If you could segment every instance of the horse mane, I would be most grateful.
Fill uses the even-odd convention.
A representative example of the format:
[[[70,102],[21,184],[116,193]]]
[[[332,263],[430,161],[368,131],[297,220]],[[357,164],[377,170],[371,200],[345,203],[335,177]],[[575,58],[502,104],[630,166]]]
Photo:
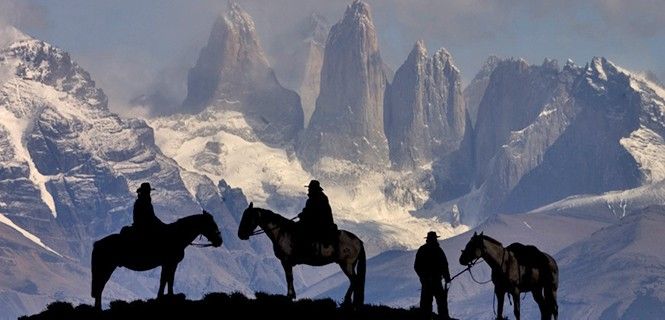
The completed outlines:
[[[194,214],[183,217],[178,219],[172,223],[168,223],[171,224],[173,224],[178,222],[182,222],[186,220],[190,220],[194,218],[196,218],[200,216],[203,216],[203,214],[199,213],[198,214]]]
[[[486,235],[481,235],[481,239],[482,238],[491,242],[495,244],[503,247],[502,243],[495,239]]]
[[[258,211],[262,214],[266,216],[269,221],[277,223],[293,224],[296,222],[295,221],[288,219],[283,216],[268,209],[258,208],[253,208]]]

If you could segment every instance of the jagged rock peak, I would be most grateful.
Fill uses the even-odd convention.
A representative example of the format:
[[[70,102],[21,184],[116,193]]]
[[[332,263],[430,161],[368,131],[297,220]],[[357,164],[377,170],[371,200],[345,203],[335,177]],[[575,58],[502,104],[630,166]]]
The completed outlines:
[[[369,24],[373,26],[371,18],[371,13],[369,5],[365,1],[355,0],[351,5],[348,5],[343,18],[343,23],[346,23],[350,21],[369,22]]]
[[[384,114],[385,131],[390,147],[390,157],[393,164],[399,167],[415,167],[428,163],[454,151],[458,148],[465,131],[465,110],[461,90],[461,77],[458,69],[454,66],[451,55],[446,49],[440,49],[430,57],[423,41],[419,40],[415,44],[407,59],[397,71],[393,81],[386,91]]]
[[[258,41],[256,39],[256,35],[255,24],[253,20],[249,14],[240,7],[237,3],[233,1],[229,1],[227,7],[227,11],[220,16],[218,20],[223,20],[226,27],[230,29],[234,29],[242,35],[251,38],[256,45],[258,45]]]
[[[413,48],[408,57],[407,60],[411,60],[416,59],[420,60],[422,59],[426,59],[428,55],[428,52],[424,42],[425,41],[421,39],[417,41],[416,42]]]
[[[489,75],[496,67],[501,60],[498,56],[492,55],[490,55],[485,61],[476,77],[481,77],[487,75]]]

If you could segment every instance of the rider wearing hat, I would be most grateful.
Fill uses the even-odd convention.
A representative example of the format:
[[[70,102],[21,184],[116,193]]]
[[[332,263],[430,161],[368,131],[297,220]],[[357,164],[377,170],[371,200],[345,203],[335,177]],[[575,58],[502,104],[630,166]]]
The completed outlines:
[[[148,182],[143,182],[136,191],[137,193],[137,199],[135,202],[133,210],[133,226],[138,229],[147,230],[163,225],[163,222],[156,217],[153,207],[151,203],[151,198],[150,194],[153,189]]]
[[[414,265],[414,269],[419,277],[422,287],[421,291],[420,308],[424,319],[430,319],[432,310],[433,296],[436,300],[438,311],[439,319],[452,319],[449,315],[447,300],[448,291],[442,286],[441,279],[445,280],[447,285],[451,281],[447,259],[437,240],[439,237],[434,231],[430,231],[427,235],[425,244],[420,247],[417,252]]]
[[[300,221],[305,238],[308,242],[317,241],[330,242],[332,233],[332,230],[336,230],[336,226],[333,221],[332,212],[328,199],[320,185],[319,181],[315,180],[311,180],[307,186],[308,190],[308,198],[305,207],[299,215]]]

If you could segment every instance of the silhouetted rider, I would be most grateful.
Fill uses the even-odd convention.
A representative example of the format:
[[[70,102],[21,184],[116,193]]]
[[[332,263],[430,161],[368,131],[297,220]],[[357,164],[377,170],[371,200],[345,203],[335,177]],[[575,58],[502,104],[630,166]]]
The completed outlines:
[[[151,201],[151,191],[156,189],[151,188],[150,183],[142,183],[137,190],[137,199],[135,202],[133,210],[133,226],[140,231],[152,232],[157,228],[164,225],[162,221],[156,217]]]
[[[436,298],[438,313],[440,319],[452,319],[449,315],[447,300],[448,291],[442,286],[441,282],[443,278],[447,283],[451,282],[447,259],[437,240],[438,236],[435,231],[430,231],[427,235],[425,244],[420,247],[417,252],[414,265],[414,269],[419,277],[422,287],[421,289],[420,310],[424,319],[430,319],[432,310],[433,297]]]
[[[328,199],[320,185],[319,181],[315,180],[311,180],[308,186],[308,198],[305,207],[299,215],[300,222],[305,240],[309,242],[316,241],[321,241],[325,243],[331,243],[333,235],[337,229],[332,216],[332,211]]]

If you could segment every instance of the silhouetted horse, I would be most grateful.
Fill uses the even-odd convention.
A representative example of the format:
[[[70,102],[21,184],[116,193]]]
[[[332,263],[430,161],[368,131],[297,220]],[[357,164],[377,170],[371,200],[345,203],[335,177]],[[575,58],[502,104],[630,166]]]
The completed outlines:
[[[497,319],[502,319],[504,297],[506,293],[512,295],[516,320],[520,320],[520,293],[530,291],[539,307],[542,320],[558,319],[557,291],[558,285],[558,266],[552,257],[533,246],[526,246],[518,243],[514,243],[505,248],[496,240],[482,234],[474,233],[461,255],[459,261],[463,265],[472,266],[481,258],[485,260],[492,270],[491,278],[495,287],[494,291],[498,300]]]
[[[145,271],[162,266],[158,298],[162,296],[166,284],[168,284],[168,294],[173,295],[173,287],[174,277],[178,263],[184,258],[184,249],[202,234],[210,241],[212,246],[217,247],[222,246],[222,239],[221,234],[211,214],[204,211],[203,213],[184,217],[171,224],[167,224],[150,234],[140,235],[134,230],[113,234],[95,242],[93,247],[91,264],[92,278],[92,287],[91,294],[95,301],[95,307],[101,308],[101,300],[104,287],[114,270],[118,267],[123,267],[137,271]]]
[[[240,239],[247,241],[257,227],[261,228],[272,241],[275,255],[280,260],[285,272],[288,288],[287,296],[294,300],[296,295],[293,285],[293,276],[292,269],[294,265],[303,264],[315,266],[321,266],[333,263],[339,264],[345,275],[349,278],[350,284],[345,295],[343,305],[358,307],[362,306],[364,302],[364,290],[366,266],[366,257],[363,242],[351,232],[340,230],[334,244],[325,246],[319,243],[317,253],[299,253],[297,249],[303,246],[296,243],[299,239],[297,226],[295,222],[266,209],[254,208],[252,202],[244,212],[239,226],[238,235]],[[353,302],[350,301],[353,294]]]

